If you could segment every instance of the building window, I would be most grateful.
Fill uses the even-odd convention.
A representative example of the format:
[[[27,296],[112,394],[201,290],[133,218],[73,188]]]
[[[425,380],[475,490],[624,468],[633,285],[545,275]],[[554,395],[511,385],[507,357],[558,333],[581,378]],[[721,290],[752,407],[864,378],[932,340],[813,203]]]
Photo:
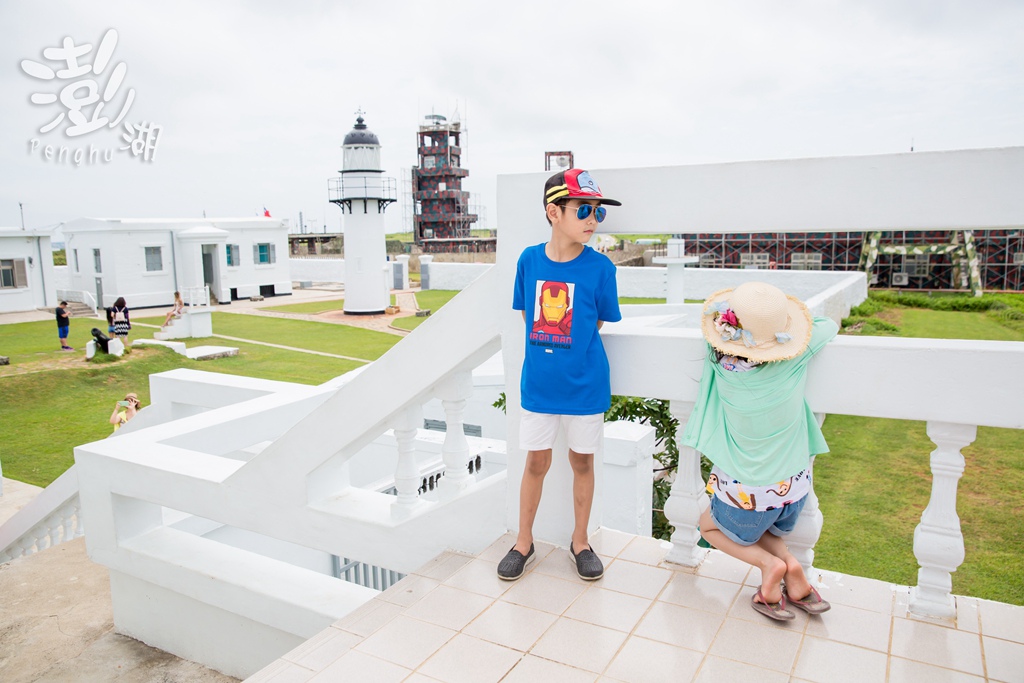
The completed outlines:
[[[275,245],[271,243],[260,243],[253,245],[253,253],[254,263],[259,264],[272,264],[276,262],[276,252]]]
[[[436,167],[436,157],[431,155],[432,156],[424,156],[424,162],[423,167],[426,169],[432,169]]]
[[[240,266],[240,260],[239,245],[235,244],[228,244],[226,247],[226,257],[228,266]]]
[[[1024,265],[1024,252],[1015,252],[1013,261],[1014,265]]]
[[[903,256],[903,272],[912,277],[923,277],[928,276],[930,260],[928,254],[907,254]]]
[[[78,273],[80,270],[78,250],[73,248],[72,252],[73,256],[74,272]]]
[[[158,272],[163,270],[162,257],[162,247],[156,246],[158,247],[145,247],[146,272]]]
[[[705,253],[699,255],[699,267],[706,268],[710,268],[717,267],[718,263],[718,257],[713,253]]]
[[[28,286],[25,259],[5,259],[0,261],[0,288],[23,288]]]
[[[820,253],[808,252],[802,253],[793,253],[791,257],[791,270],[822,270],[822,257]]]
[[[768,253],[753,253],[749,252],[741,254],[740,264],[742,268],[759,269],[764,269],[768,268],[770,261]]]
[[[100,249],[93,249],[94,267],[94,273],[101,273],[102,269]]]

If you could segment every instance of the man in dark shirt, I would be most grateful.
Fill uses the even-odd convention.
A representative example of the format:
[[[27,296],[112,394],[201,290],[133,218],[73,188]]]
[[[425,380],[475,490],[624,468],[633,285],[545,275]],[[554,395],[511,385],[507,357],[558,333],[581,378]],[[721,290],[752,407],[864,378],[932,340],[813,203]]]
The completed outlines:
[[[62,350],[67,351],[75,350],[67,344],[67,340],[69,332],[70,320],[70,315],[66,310],[68,303],[65,301],[61,301],[60,306],[55,309],[56,320],[58,328],[58,332]]]

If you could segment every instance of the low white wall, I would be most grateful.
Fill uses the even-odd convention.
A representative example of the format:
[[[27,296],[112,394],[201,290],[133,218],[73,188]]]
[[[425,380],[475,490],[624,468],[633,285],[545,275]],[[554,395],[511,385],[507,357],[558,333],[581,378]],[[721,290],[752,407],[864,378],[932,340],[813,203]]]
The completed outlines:
[[[616,280],[619,296],[626,297],[666,298],[666,277],[667,269],[662,267],[616,267]],[[686,298],[691,298],[688,293]]]
[[[289,258],[289,266],[292,279],[296,281],[328,282],[343,283],[345,279],[345,259],[325,259]]]
[[[838,321],[847,316],[851,307],[859,304],[867,298],[868,286],[866,275],[859,271],[810,271],[695,268],[685,268],[684,283],[686,299],[702,300],[717,291],[752,281],[766,282],[806,302],[814,315],[830,317]],[[666,298],[666,267],[617,267],[616,276],[619,297]],[[431,263],[429,267],[430,289],[445,290],[461,290],[493,265],[489,264]]]
[[[469,263],[440,263],[433,261],[428,264],[421,263],[421,271],[424,267],[429,269],[429,289],[438,290],[452,290],[461,291],[495,265],[493,264]]]

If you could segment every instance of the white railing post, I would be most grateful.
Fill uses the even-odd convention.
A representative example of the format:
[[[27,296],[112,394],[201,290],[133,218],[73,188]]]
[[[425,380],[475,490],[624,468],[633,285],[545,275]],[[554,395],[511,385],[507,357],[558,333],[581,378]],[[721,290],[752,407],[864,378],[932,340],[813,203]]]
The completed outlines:
[[[453,374],[440,388],[438,394],[442,401],[446,422],[446,433],[442,448],[445,471],[440,490],[442,497],[447,498],[453,497],[472,483],[475,479],[468,472],[467,466],[470,455],[469,444],[464,432],[464,413],[467,401],[473,393],[472,371],[460,371]]]
[[[801,564],[807,576],[811,577],[813,571],[814,547],[819,539],[823,526],[823,517],[814,488],[813,467],[815,458],[811,456],[808,472],[811,477],[811,488],[807,495],[805,505],[799,516],[795,528],[785,539],[792,553]],[[826,416],[824,413],[814,413],[819,427],[823,424]]]
[[[680,443],[678,449],[678,467],[670,495],[665,504],[665,516],[675,529],[671,537],[673,548],[665,555],[667,561],[689,566],[698,566],[706,555],[706,550],[698,546],[700,535],[698,527],[700,515],[709,504],[700,470],[700,456],[697,451]],[[678,420],[677,435],[677,443],[683,432],[694,406],[693,402],[670,401],[670,412]]]
[[[937,446],[929,458],[933,479],[930,500],[922,515],[921,523],[915,528],[913,549],[920,566],[917,585],[911,589],[909,610],[916,615],[948,618],[956,616],[956,607],[951,593],[952,585],[951,575],[964,560],[965,551],[956,504],[958,482],[964,472],[965,462],[961,450],[976,440],[977,426],[928,421],[926,427],[927,435]]]
[[[404,408],[397,414],[393,423],[393,431],[397,443],[398,459],[395,475],[395,487],[397,491],[397,501],[391,505],[393,514],[402,514],[403,510],[415,505],[418,500],[418,490],[420,486],[420,471],[416,458],[415,438],[419,427],[422,423],[421,408],[418,404]]]

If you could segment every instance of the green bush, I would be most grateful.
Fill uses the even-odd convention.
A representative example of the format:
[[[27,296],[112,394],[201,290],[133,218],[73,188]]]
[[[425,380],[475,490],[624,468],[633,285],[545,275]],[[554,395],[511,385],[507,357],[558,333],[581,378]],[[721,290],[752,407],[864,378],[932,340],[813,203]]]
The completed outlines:
[[[855,315],[842,320],[842,333],[846,334],[861,335],[898,335],[900,331],[899,327],[895,325],[877,318],[859,315]]]

